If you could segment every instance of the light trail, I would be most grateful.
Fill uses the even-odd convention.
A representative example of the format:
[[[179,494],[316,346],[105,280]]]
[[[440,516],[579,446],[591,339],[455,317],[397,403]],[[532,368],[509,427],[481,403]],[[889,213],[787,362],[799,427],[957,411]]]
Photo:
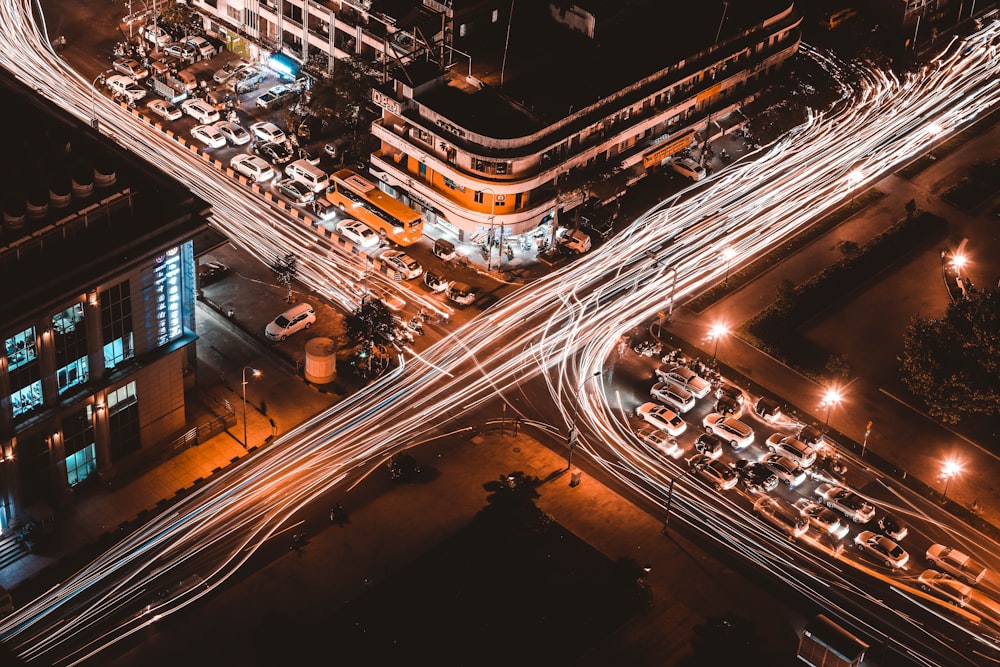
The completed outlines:
[[[720,495],[692,482],[675,462],[653,458],[638,448],[620,402],[610,400],[602,377],[582,386],[611,357],[622,333],[651,319],[674,288],[677,301],[722,278],[721,249],[732,246],[737,264],[759,254],[802,229],[858,185],[925,150],[1000,101],[995,41],[1000,27],[994,21],[979,34],[983,39],[966,55],[953,43],[934,65],[901,80],[875,69],[851,68],[804,49],[831,72],[860,81],[831,113],[814,115],[784,138],[651,210],[596,251],[513,293],[421,355],[421,363],[407,364],[404,352],[396,369],[281,438],[242,465],[213,478],[56,587],[0,621],[0,639],[23,660],[70,664],[84,663],[123,638],[203,597],[233,574],[299,510],[405,445],[445,429],[455,406],[478,406],[541,374],[565,424],[572,420],[580,430],[579,449],[641,499],[664,510],[668,481],[674,478],[671,513],[725,548],[744,557],[819,603],[854,616],[833,592],[874,605],[877,600],[845,579],[839,566],[796,546]],[[336,252],[318,252],[315,235],[168,137],[154,131],[92,89],[51,51],[43,26],[34,24],[30,3],[7,2],[1,9],[0,61],[33,89],[86,123],[96,107],[102,130],[119,144],[155,163],[213,205],[213,223],[239,246],[264,258],[296,253],[303,282],[350,311],[359,301],[356,260]],[[906,626],[913,654],[951,655],[953,665],[973,663],[916,622],[881,602],[883,618]],[[381,289],[394,290],[396,285],[369,271]],[[178,590],[195,573],[202,583]]]

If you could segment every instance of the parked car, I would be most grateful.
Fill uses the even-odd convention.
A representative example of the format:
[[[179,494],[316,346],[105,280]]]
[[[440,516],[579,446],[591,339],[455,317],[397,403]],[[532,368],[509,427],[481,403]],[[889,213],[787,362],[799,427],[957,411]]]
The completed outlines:
[[[686,422],[676,413],[664,406],[651,402],[647,402],[637,407],[636,414],[650,424],[674,436],[679,436],[686,430],[687,426]]]
[[[337,223],[336,228],[337,232],[343,237],[359,248],[371,248],[378,247],[381,241],[380,235],[362,222],[351,219],[344,219]]]
[[[227,276],[230,270],[226,264],[216,261],[208,261],[198,265],[198,286],[203,287],[216,282]]]
[[[816,494],[826,506],[841,513],[856,523],[868,523],[874,519],[875,511],[874,506],[856,493],[847,488],[830,483],[823,483],[817,487]]]
[[[918,576],[918,584],[921,589],[951,604],[964,608],[972,599],[972,590],[970,586],[962,583],[945,573],[932,569],[927,569]]]
[[[837,540],[843,539],[849,531],[849,526],[841,516],[827,507],[807,498],[801,498],[794,503],[801,513],[819,533],[827,535]]]
[[[225,136],[214,125],[205,125],[202,124],[194,126],[191,130],[191,135],[200,142],[211,148],[224,148],[227,144]]]
[[[283,143],[266,143],[258,142],[251,147],[254,154],[262,158],[275,165],[282,165],[291,161],[293,157],[291,150]]]
[[[250,92],[257,89],[266,79],[264,73],[253,67],[245,69],[238,74],[230,78],[226,85],[232,88],[238,94],[242,94]]]
[[[885,566],[894,569],[900,569],[905,567],[909,559],[908,553],[896,543],[887,537],[868,531],[862,531],[855,538],[855,543],[860,551],[872,555],[876,560],[880,560]]]
[[[739,459],[734,465],[740,479],[749,491],[754,492],[769,492],[775,489],[778,485],[779,481],[777,475],[767,466],[761,462],[744,459]]]
[[[637,434],[640,440],[665,456],[676,459],[682,455],[683,451],[676,438],[661,430],[650,425],[638,429]]]
[[[889,514],[885,514],[880,517],[876,523],[876,528],[878,532],[898,542],[905,538],[908,533],[908,528],[899,521],[893,516]]]
[[[804,425],[799,431],[796,438],[807,445],[812,446],[818,445],[822,439],[822,432],[815,427],[808,425]]]
[[[700,165],[692,159],[688,158],[682,158],[669,161],[671,166],[679,174],[694,181],[702,180],[706,175],[706,170]]]
[[[251,135],[238,123],[226,120],[220,120],[213,125],[217,129],[227,141],[235,146],[244,145],[251,141]]]
[[[970,586],[978,584],[986,575],[986,569],[983,564],[957,549],[940,544],[934,544],[926,551],[926,560],[937,569],[942,570],[963,581]]]
[[[275,124],[268,121],[259,121],[251,125],[250,129],[255,136],[262,141],[268,143],[283,143],[286,139],[285,133]]]
[[[337,207],[324,197],[319,197],[310,202],[310,208],[315,215],[321,220],[325,221],[329,221],[336,217],[339,210]]]
[[[707,395],[711,389],[711,384],[693,371],[685,366],[675,364],[673,365],[667,365],[658,367],[655,372],[656,377],[661,381],[666,382],[671,382],[680,386],[688,391],[697,398],[701,398]]]
[[[387,249],[379,254],[376,259],[376,263],[400,274],[404,280],[414,279],[420,276],[422,272],[422,268],[418,261],[400,250]]]
[[[152,113],[167,121],[172,121],[179,120],[183,115],[180,109],[168,101],[161,99],[153,99],[147,105],[147,109]]]
[[[816,457],[816,453],[814,449],[799,440],[793,436],[780,433],[775,433],[767,438],[766,445],[769,452],[779,454],[794,461],[803,468],[807,469],[815,463]]]
[[[309,328],[317,320],[314,308],[309,303],[300,303],[285,311],[279,315],[265,327],[265,336],[272,341],[283,341],[289,336],[299,331]]]
[[[780,421],[782,414],[780,404],[773,400],[766,397],[760,397],[754,405],[753,413],[766,422],[773,423]]]
[[[147,92],[142,86],[138,85],[132,77],[119,74],[108,77],[105,82],[109,90],[113,96],[132,102],[136,102],[146,96]]]
[[[281,179],[273,181],[273,186],[275,190],[295,204],[303,205],[309,203],[315,199],[316,195],[313,191],[303,184],[290,178]]]
[[[694,446],[695,450],[702,454],[709,456],[711,458],[718,458],[722,455],[724,448],[722,439],[715,435],[710,433],[702,433],[696,440]]]
[[[198,123],[207,125],[216,122],[220,119],[219,112],[205,101],[197,98],[191,98],[181,102],[181,108],[184,113],[194,118]]]
[[[121,74],[131,77],[137,81],[144,79],[149,75],[148,69],[142,65],[136,60],[132,58],[118,58],[113,63],[113,69]]]
[[[695,406],[695,397],[685,389],[671,382],[661,382],[654,383],[650,390],[650,396],[657,401],[673,409],[682,414],[687,412]]]
[[[266,182],[274,177],[274,172],[270,164],[261,158],[255,155],[245,154],[241,153],[233,157],[230,161],[230,165],[236,172],[249,179],[257,183]]]
[[[172,41],[172,37],[162,28],[154,24],[147,24],[142,30],[142,37],[157,47],[163,48]]]
[[[742,449],[753,443],[754,435],[752,428],[740,420],[733,417],[716,413],[711,413],[704,418],[703,422],[706,432],[713,433],[729,443],[734,450]]]
[[[797,509],[781,499],[763,495],[754,503],[754,510],[762,519],[786,535],[789,539],[793,540],[805,533],[810,525],[808,519],[800,514]]]
[[[776,453],[768,453],[763,457],[762,462],[771,468],[773,472],[777,475],[778,479],[790,488],[795,488],[804,482],[807,477],[805,470],[798,465],[795,461]]]
[[[464,282],[454,281],[448,287],[445,291],[446,297],[450,300],[460,305],[465,306],[472,304],[476,299],[478,295],[478,290],[474,287]]]
[[[223,84],[252,67],[248,62],[238,60],[229,62],[225,64],[213,74],[213,79],[216,83]]]
[[[163,52],[165,55],[175,57],[186,62],[193,62],[197,57],[198,53],[196,48],[192,45],[188,43],[183,44],[177,43],[170,43],[164,47]]]
[[[193,47],[200,58],[210,58],[216,54],[216,48],[205,38],[201,36],[193,36],[188,38],[187,44]]]
[[[591,239],[586,233],[580,230],[568,230],[558,238],[557,242],[559,248],[565,252],[572,254],[581,254],[590,250],[591,246]]]
[[[744,392],[737,386],[727,382],[721,382],[715,392],[715,395],[717,399],[727,398],[741,405],[744,403]]]
[[[704,455],[696,455],[689,460],[689,465],[693,473],[704,481],[714,486],[717,491],[727,490],[735,487],[738,481],[738,475],[731,467],[720,461]]]
[[[261,108],[268,109],[279,108],[293,99],[297,91],[291,86],[284,84],[278,84],[261,94],[256,101],[256,106]]]

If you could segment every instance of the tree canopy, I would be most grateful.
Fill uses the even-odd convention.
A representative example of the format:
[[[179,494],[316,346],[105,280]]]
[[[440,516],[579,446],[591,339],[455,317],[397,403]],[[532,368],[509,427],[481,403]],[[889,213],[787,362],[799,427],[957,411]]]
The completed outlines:
[[[926,400],[929,415],[953,425],[970,415],[996,415],[1000,410],[1000,291],[992,289],[970,290],[967,298],[954,301],[949,307],[943,319],[914,317],[904,335],[904,351],[900,358],[905,384],[912,392]]]

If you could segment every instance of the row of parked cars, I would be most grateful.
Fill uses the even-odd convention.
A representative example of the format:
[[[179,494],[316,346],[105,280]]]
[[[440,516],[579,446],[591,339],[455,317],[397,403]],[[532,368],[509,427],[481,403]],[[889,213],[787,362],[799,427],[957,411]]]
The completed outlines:
[[[682,416],[694,408],[697,400],[715,393],[715,410],[702,419],[703,430],[694,443],[695,454],[687,461],[694,475],[721,492],[742,484],[747,491],[758,496],[753,508],[759,517],[793,540],[811,529],[824,542],[839,551],[851,525],[866,526],[851,540],[860,553],[893,570],[905,569],[911,556],[900,544],[910,531],[890,513],[878,513],[873,502],[843,484],[827,481],[817,484],[811,497],[800,497],[791,502],[771,493],[781,485],[793,490],[806,482],[816,461],[822,435],[807,425],[794,434],[774,432],[762,444],[767,451],[760,459],[740,458],[731,464],[721,460],[725,449],[740,453],[754,442],[754,429],[740,418],[746,399],[741,389],[724,382],[713,384],[681,363],[670,363],[657,367],[649,401],[640,405],[635,412],[647,423],[638,430],[639,439],[662,454],[678,460],[684,453],[676,438],[688,428]],[[971,600],[971,586],[980,582],[987,572],[982,564],[959,550],[940,544],[932,544],[924,554],[929,567],[917,577],[916,585],[928,594],[962,607]],[[764,421],[772,422],[781,413],[774,402],[763,399],[754,404],[753,412]]]

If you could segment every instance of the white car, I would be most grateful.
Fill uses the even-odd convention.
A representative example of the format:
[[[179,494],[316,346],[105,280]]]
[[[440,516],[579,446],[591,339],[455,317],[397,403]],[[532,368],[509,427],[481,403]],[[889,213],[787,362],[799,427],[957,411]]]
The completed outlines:
[[[377,258],[377,264],[390,270],[401,274],[402,278],[408,280],[418,278],[422,273],[422,268],[418,261],[401,251],[392,249],[383,251]]]
[[[142,34],[145,39],[158,47],[164,47],[172,41],[172,37],[164,30],[161,27],[153,25],[148,25],[142,30]]]
[[[851,490],[831,483],[822,483],[816,489],[816,494],[827,507],[839,512],[856,523],[867,523],[873,520],[875,516],[875,509],[873,505]]]
[[[272,184],[275,190],[282,195],[289,199],[292,203],[302,205],[307,204],[315,199],[315,193],[301,183],[290,178],[286,178],[279,180],[274,180]]]
[[[240,75],[246,70],[252,66],[248,63],[243,61],[232,61],[227,63],[213,74],[213,79],[216,83],[223,84],[232,78]]]
[[[671,382],[656,382],[650,390],[650,396],[654,399],[670,407],[683,414],[687,412],[695,406],[695,397],[685,389]]]
[[[240,124],[225,120],[220,120],[213,125],[224,137],[227,141],[235,146],[248,144],[251,140],[251,136]]]
[[[687,367],[677,364],[674,365],[658,367],[655,372],[656,376],[660,381],[667,382],[671,382],[685,389],[697,398],[702,398],[708,394],[711,390],[711,384],[703,378]]]
[[[147,105],[147,109],[152,113],[158,116],[164,120],[171,121],[179,120],[183,115],[180,109],[168,101],[160,99],[151,100]]]
[[[646,426],[637,431],[639,439],[657,451],[671,458],[676,459],[682,455],[683,451],[676,438],[657,428],[650,426]]]
[[[108,88],[114,96],[123,98],[131,102],[135,102],[146,96],[147,92],[142,86],[138,85],[132,77],[119,74],[111,76],[106,79],[106,84]]]
[[[637,407],[636,414],[650,424],[657,428],[666,432],[670,435],[677,436],[681,435],[687,428],[686,422],[676,413],[664,406],[651,402],[647,402]]]
[[[671,167],[679,174],[694,181],[702,180],[706,175],[706,169],[690,158],[680,158],[670,162]]]
[[[696,455],[688,461],[692,473],[714,486],[717,491],[727,490],[736,486],[739,478],[735,470],[728,465],[716,459],[703,455]]]
[[[300,303],[282,313],[265,327],[265,336],[272,341],[283,341],[289,336],[301,330],[309,328],[316,320],[316,315],[313,307],[307,303]]]
[[[986,576],[986,568],[982,563],[957,549],[940,544],[932,544],[926,552],[926,560],[936,568],[943,570],[960,579],[969,585],[976,585]]]
[[[263,159],[255,155],[245,154],[240,154],[233,157],[230,162],[230,166],[239,174],[257,183],[266,182],[274,177],[274,172],[271,166]]]
[[[815,463],[816,457],[816,451],[810,446],[804,443],[793,436],[780,433],[775,433],[767,438],[766,444],[768,451],[790,459],[794,461],[803,468],[807,469]]]
[[[121,74],[131,77],[137,81],[147,78],[149,74],[148,70],[133,58],[119,58],[113,62],[113,69]]]
[[[778,478],[790,488],[795,488],[801,484],[806,480],[807,476],[806,472],[794,461],[788,458],[775,453],[767,453],[761,461],[766,465],[776,474]]]
[[[904,568],[909,559],[908,553],[895,542],[887,537],[868,531],[862,531],[856,536],[854,541],[859,551],[871,554],[876,560],[880,560],[887,567],[894,569]]]
[[[377,232],[376,232],[362,222],[351,219],[346,219],[339,222],[336,228],[338,233],[343,237],[355,245],[361,248],[371,248],[379,246],[381,239]]]
[[[959,607],[965,607],[972,598],[972,590],[970,586],[962,583],[947,574],[932,569],[928,569],[921,573],[918,578],[919,587],[924,591]]]
[[[808,498],[801,498],[794,503],[803,516],[807,517],[810,523],[819,533],[828,535],[835,540],[843,539],[849,531],[849,525],[834,511]]]
[[[706,432],[714,434],[726,441],[736,450],[742,449],[750,445],[754,439],[754,433],[752,428],[743,422],[731,416],[718,413],[711,413],[704,418],[703,422]]]
[[[198,123],[206,125],[217,122],[220,118],[219,111],[205,101],[197,98],[191,98],[181,102],[181,108],[184,113],[195,119]]]
[[[220,131],[213,125],[197,125],[191,129],[191,135],[200,142],[211,148],[224,148],[227,144],[226,139]]]
[[[250,128],[254,135],[262,141],[270,143],[283,143],[286,139],[286,135],[279,127],[272,123],[267,121],[253,123]]]

